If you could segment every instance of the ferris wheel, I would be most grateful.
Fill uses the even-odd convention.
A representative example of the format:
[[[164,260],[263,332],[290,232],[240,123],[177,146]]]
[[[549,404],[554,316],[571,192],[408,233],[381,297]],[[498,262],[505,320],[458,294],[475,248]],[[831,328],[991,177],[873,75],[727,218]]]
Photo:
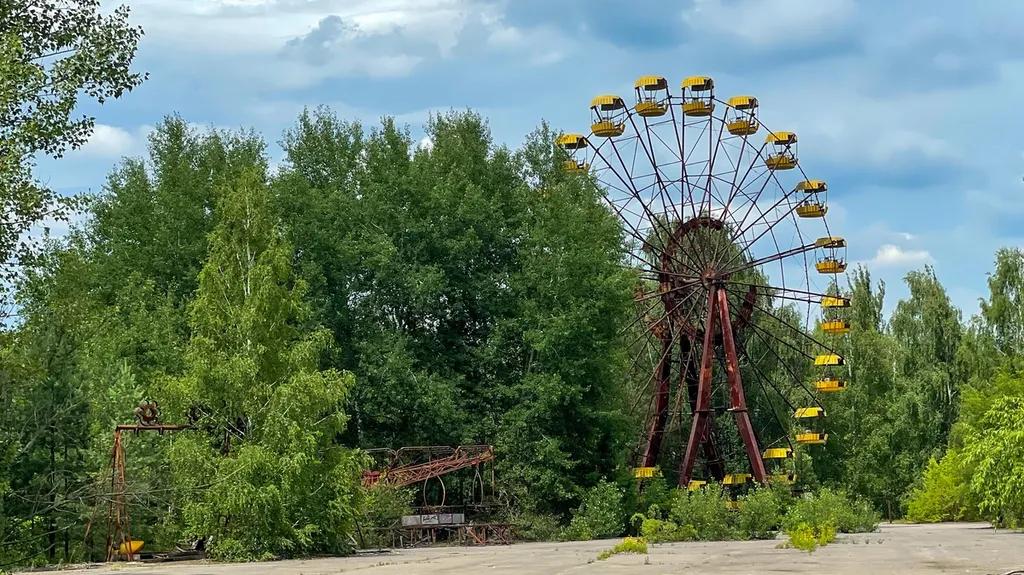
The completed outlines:
[[[851,326],[843,315],[851,301],[839,295],[837,279],[846,269],[846,240],[832,234],[827,223],[827,182],[809,177],[800,165],[796,133],[765,130],[759,118],[759,99],[743,95],[719,100],[712,77],[686,77],[675,92],[663,76],[644,76],[636,80],[630,103],[618,95],[600,95],[592,100],[590,134],[562,134],[556,141],[562,169],[596,184],[621,223],[626,238],[623,263],[636,273],[635,316],[626,333],[632,355],[633,410],[640,427],[632,464],[636,478],[645,479],[674,466],[680,485],[694,488],[711,479],[727,485],[795,481],[794,453],[827,443],[825,397],[845,389],[844,358],[835,350]]]

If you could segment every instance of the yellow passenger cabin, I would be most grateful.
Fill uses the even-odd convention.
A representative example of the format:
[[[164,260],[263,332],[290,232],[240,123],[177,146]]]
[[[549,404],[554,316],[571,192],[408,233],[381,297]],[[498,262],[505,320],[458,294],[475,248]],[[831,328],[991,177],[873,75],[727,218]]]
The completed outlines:
[[[831,274],[842,273],[846,270],[847,266],[846,262],[840,259],[830,256],[826,256],[816,262],[815,266],[817,271],[822,274]]]
[[[622,135],[625,129],[626,106],[621,97],[613,95],[599,95],[592,100],[591,105],[593,120],[591,129],[594,136],[601,137],[614,137]]]
[[[766,141],[771,150],[765,159],[765,165],[771,170],[786,170],[795,168],[797,164],[797,137],[795,133],[791,132],[773,132],[768,134]]]
[[[739,473],[735,474],[728,474],[724,476],[722,484],[726,486],[733,486],[744,485],[750,481],[752,475],[745,473]]]
[[[692,117],[705,117],[711,115],[715,107],[714,96],[714,82],[712,78],[705,76],[692,76],[684,79],[681,83],[683,102],[682,106],[684,115]]]
[[[669,104],[668,83],[664,77],[658,76],[642,76],[635,81],[636,98],[637,102],[634,109],[637,114],[643,117],[658,117],[667,113]]]
[[[582,155],[581,150],[588,148],[588,141],[583,135],[570,133],[559,136],[556,140],[556,146],[564,151],[571,157],[561,162],[561,166],[564,171],[571,172],[583,172],[589,170],[589,165],[585,161],[576,160],[576,155]]]
[[[814,365],[820,367],[839,366],[844,365],[844,360],[840,355],[834,354],[824,354],[815,356]]]
[[[769,460],[770,459],[788,459],[793,457],[793,449],[786,447],[784,448],[770,448],[765,450],[762,455],[763,459]]]
[[[653,467],[638,467],[633,470],[635,479],[647,479],[652,478],[656,476],[657,468]]]
[[[821,432],[808,431],[796,434],[796,440],[798,444],[813,445],[821,445],[827,443],[828,434]]]
[[[833,309],[846,308],[850,307],[851,303],[850,299],[848,298],[837,296],[823,296],[820,301],[821,307],[825,309]]]
[[[814,418],[825,417],[826,413],[824,409],[820,407],[803,407],[801,408],[797,408],[794,414],[794,418],[799,419],[810,419]]]
[[[828,376],[814,382],[815,389],[819,392],[824,393],[830,393],[844,391],[846,388],[846,381],[829,376]]]
[[[701,489],[707,485],[707,481],[701,480],[690,480],[687,485],[687,489],[692,492]]]
[[[827,207],[826,205],[815,200],[808,199],[798,204],[796,211],[797,215],[802,218],[823,218],[827,212]]]
[[[821,323],[821,328],[823,332],[832,335],[840,335],[848,333],[850,330],[850,324],[847,320],[839,319],[832,320],[829,320]]]
[[[756,98],[752,96],[735,96],[730,98],[727,102],[730,108],[730,112],[727,117],[727,129],[730,134],[738,136],[747,136],[755,133],[760,129],[760,124],[756,114],[758,107],[758,102]]]

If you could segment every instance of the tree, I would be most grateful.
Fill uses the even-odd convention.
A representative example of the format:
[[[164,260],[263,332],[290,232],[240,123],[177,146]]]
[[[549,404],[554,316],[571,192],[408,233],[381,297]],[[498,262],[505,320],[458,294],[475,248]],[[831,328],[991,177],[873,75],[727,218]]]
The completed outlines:
[[[100,11],[100,0],[7,0],[0,5],[0,206],[4,212],[0,227],[0,262],[9,281],[16,273],[19,265],[33,252],[24,235],[36,224],[47,218],[64,219],[77,204],[73,199],[60,196],[38,184],[32,176],[32,160],[38,153],[59,157],[66,151],[81,146],[92,133],[94,117],[74,115],[82,97],[101,104],[137,87],[146,77],[129,70],[143,30],[128,24],[128,7],[120,7],[107,14]]]
[[[209,549],[216,557],[250,559],[297,554],[341,552],[348,548],[357,491],[357,462],[353,454],[334,442],[348,420],[342,408],[353,381],[352,375],[331,369],[320,370],[320,362],[333,343],[329,331],[307,323],[310,311],[303,300],[304,284],[292,278],[291,252],[272,210],[264,170],[249,167],[218,187],[218,221],[210,238],[209,255],[199,276],[199,288],[189,313],[192,335],[187,354],[187,374],[169,382],[166,390],[178,419],[190,418],[196,430],[176,436],[170,454],[181,521],[185,534],[199,538],[210,537]]]
[[[992,334],[998,351],[1005,356],[1020,356],[1024,351],[1024,251],[1017,248],[1002,248],[996,252],[995,269],[989,276],[988,283],[990,291],[990,299],[981,301],[981,315]]]

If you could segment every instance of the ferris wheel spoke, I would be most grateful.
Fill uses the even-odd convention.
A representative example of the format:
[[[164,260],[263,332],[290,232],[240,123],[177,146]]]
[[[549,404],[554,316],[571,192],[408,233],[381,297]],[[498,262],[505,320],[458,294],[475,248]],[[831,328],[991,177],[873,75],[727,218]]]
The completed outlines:
[[[781,260],[790,257],[812,251],[818,247],[816,243],[812,243],[779,252],[774,254],[750,261],[739,267],[728,269],[727,274],[733,274],[755,267]]]
[[[812,342],[825,351],[831,354],[837,353],[832,347],[823,343],[800,328],[791,324],[768,309],[755,303],[754,308],[766,314],[785,327],[794,334]],[[810,359],[814,359],[814,355],[793,346],[788,342],[774,335],[769,333],[769,335],[792,347],[793,350],[804,355]],[[735,295],[739,295],[735,290],[729,290],[728,286],[723,286],[726,290]],[[750,325],[757,329],[764,330],[751,321]]]
[[[637,140],[643,150],[651,165],[653,170],[653,174],[657,185],[657,193],[662,202],[662,207],[666,208],[666,203],[670,206],[674,204],[665,201],[666,188],[659,165],[654,155],[650,128],[647,123],[646,118],[644,120],[644,130],[642,133],[647,135],[649,141],[645,142],[636,123],[632,112],[627,112],[627,116],[637,136]],[[676,215],[677,218],[681,217],[677,212]]]
[[[795,382],[801,387],[811,401],[822,407],[820,401],[815,394],[810,391],[799,376],[794,372],[791,367],[774,348],[769,340],[763,336],[756,328],[753,332],[765,345],[768,350],[773,354],[779,363],[792,379]],[[769,335],[771,338],[788,345],[788,343],[770,334]],[[792,406],[787,397],[786,401],[788,405]],[[780,395],[785,396],[780,391]]]
[[[643,209],[652,226],[656,225],[660,220],[654,216],[647,205],[643,200],[636,188],[622,178],[620,174],[616,173],[616,175],[624,185],[631,190],[634,197]],[[623,169],[626,170],[625,164],[614,144],[614,140],[610,138],[607,141],[611,142],[611,147],[619,161]],[[675,262],[688,268],[692,271],[697,272],[692,267],[685,263],[670,255]],[[607,166],[607,161],[597,148],[593,149]],[[663,231],[670,236],[671,232],[662,225]],[[629,224],[638,235],[640,233],[636,228]],[[647,240],[643,240],[647,245]]]
[[[837,294],[822,293],[794,288],[774,286],[773,285],[738,281],[729,279],[724,282],[731,285],[746,286],[765,289],[766,290],[774,290],[779,293],[770,294],[774,297],[808,303],[820,303],[820,299],[826,297],[837,297]]]
[[[685,121],[681,124],[676,121],[676,107],[679,103],[673,104],[670,96],[669,102],[669,106],[671,113],[673,128],[678,143],[680,166],[680,186],[685,186],[693,218],[697,217],[696,209],[693,199],[693,192],[688,179],[686,167],[687,157],[685,153]]]

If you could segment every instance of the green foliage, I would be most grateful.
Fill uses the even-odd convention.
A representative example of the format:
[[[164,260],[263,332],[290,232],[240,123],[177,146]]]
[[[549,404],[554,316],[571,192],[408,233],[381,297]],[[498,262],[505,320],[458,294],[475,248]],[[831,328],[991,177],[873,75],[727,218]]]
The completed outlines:
[[[760,488],[754,490],[741,498],[738,513],[737,529],[743,538],[758,539],[770,539],[774,537],[781,524],[784,502],[779,490],[771,488]]]
[[[727,508],[728,496],[719,484],[709,484],[703,488],[692,492],[682,489],[676,490],[669,513],[669,518],[678,525],[692,529],[699,540],[728,540],[736,537],[735,523],[736,514]]]
[[[809,526],[819,535],[828,525],[832,530],[844,533],[854,533],[871,532],[877,530],[879,519],[878,514],[865,501],[852,499],[843,493],[826,488],[814,493],[807,493],[795,501],[785,514],[782,525],[787,533],[795,531],[803,525]]]
[[[600,539],[615,536],[622,533],[624,526],[623,490],[612,482],[603,480],[585,493],[582,502],[573,515],[569,524],[563,532],[563,538],[570,540],[581,540]]]
[[[398,487],[386,484],[379,484],[362,489],[361,508],[362,515],[357,527],[360,546],[367,548],[378,548],[391,545],[392,541],[387,535],[389,530],[400,524],[402,515],[412,514],[412,504],[415,494],[411,489]]]
[[[195,537],[210,537],[208,548],[212,556],[233,560],[256,560],[273,556],[346,551],[352,528],[358,494],[358,459],[333,442],[348,420],[342,408],[353,381],[351,374],[318,368],[321,360],[332,344],[330,334],[322,329],[302,329],[307,316],[301,282],[292,282],[289,251],[270,209],[269,196],[261,172],[246,169],[219,189],[218,220],[210,239],[210,254],[199,276],[199,288],[189,314],[193,335],[189,344],[186,375],[166,384],[177,418],[190,417],[197,431],[177,435],[169,453],[184,531]]]
[[[964,456],[966,465],[973,469],[970,484],[971,493],[977,498],[980,511],[995,524],[1014,528],[1024,526],[1024,397],[1003,397],[995,401],[980,421],[976,429],[969,431],[965,439]]]
[[[2,295],[6,297],[9,283],[17,271],[13,264],[26,262],[34,251],[22,236],[44,218],[65,219],[78,205],[77,199],[63,197],[39,184],[32,175],[34,157],[41,155],[60,157],[66,150],[81,147],[92,133],[95,120],[89,116],[74,117],[81,100],[103,103],[121,96],[141,83],[145,77],[129,70],[143,31],[128,24],[128,8],[123,6],[110,11],[100,9],[100,0],[5,0],[0,6],[0,203],[3,207],[3,222],[0,226],[0,259],[4,264]]]
[[[647,554],[648,550],[647,543],[644,538],[626,537],[622,541],[611,548],[600,553],[597,558],[599,560],[605,560],[614,555],[623,553],[640,554]]]
[[[977,505],[973,500],[970,490],[970,471],[964,463],[962,453],[957,450],[950,450],[939,460],[932,458],[922,476],[920,484],[915,487],[908,500],[907,519],[914,522],[928,523],[944,521],[970,520],[976,518]]]
[[[834,541],[836,536],[836,531],[833,524],[827,522],[823,524],[813,525],[805,523],[801,523],[786,530],[789,541],[789,545],[794,548],[809,552],[815,551],[818,547],[826,545]]]

